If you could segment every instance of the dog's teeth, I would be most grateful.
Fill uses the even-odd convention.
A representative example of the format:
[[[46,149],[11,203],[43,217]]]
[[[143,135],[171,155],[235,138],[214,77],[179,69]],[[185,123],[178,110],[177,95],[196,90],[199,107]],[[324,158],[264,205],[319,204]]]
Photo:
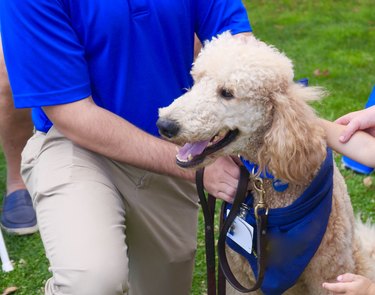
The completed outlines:
[[[209,142],[208,146],[210,146],[214,144],[216,142],[217,142],[219,137],[218,137],[216,134],[210,142]]]
[[[187,158],[189,162],[190,161],[194,158],[193,157],[192,154],[189,154]]]
[[[187,160],[186,159],[182,159],[178,157],[176,157],[179,162],[187,162]]]
[[[215,143],[219,141],[221,137],[218,135],[216,135],[213,140],[212,143]]]
[[[227,132],[226,130],[221,130],[218,135],[219,138],[220,136],[220,138],[225,136]]]

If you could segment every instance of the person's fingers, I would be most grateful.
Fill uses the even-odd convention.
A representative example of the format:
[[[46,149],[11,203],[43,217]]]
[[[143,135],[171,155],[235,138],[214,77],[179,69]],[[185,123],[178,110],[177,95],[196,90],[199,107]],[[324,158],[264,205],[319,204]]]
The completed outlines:
[[[335,120],[335,123],[343,125],[347,125],[348,124],[354,119],[358,117],[358,115],[364,110],[359,110],[361,111],[357,111],[351,112],[340,117]]]
[[[340,275],[337,277],[337,281],[342,282],[352,282],[356,279],[356,275],[351,273],[346,273],[342,275]]]
[[[351,118],[352,117],[348,114],[349,115],[345,115],[336,119],[334,122],[341,125],[346,125],[350,122]]]
[[[238,179],[230,177],[227,177],[220,182],[216,184],[216,197],[217,197],[227,202],[232,203],[233,203],[234,197],[236,193],[238,184]]]
[[[360,111],[355,111],[344,115],[336,119],[335,121],[337,124],[346,125],[351,121],[357,117]]]
[[[204,176],[204,186],[207,191],[212,195],[225,201],[232,203],[235,195],[238,183],[239,173],[239,168],[237,164],[229,157],[224,157],[218,159],[211,165],[207,167]]]
[[[330,291],[335,293],[333,294],[344,294],[346,293],[347,287],[346,283],[330,283],[324,282],[326,283],[323,283],[322,287]]]
[[[228,203],[233,203],[234,199],[234,195],[233,191],[232,193],[222,192],[224,191],[219,191],[216,196],[218,198]]]
[[[358,121],[354,120],[350,121],[349,123],[341,134],[339,138],[340,142],[344,143],[347,142],[356,131],[359,130],[360,126],[360,124]]]
[[[228,174],[231,177],[238,179],[240,175],[239,169],[239,165],[232,157],[228,156],[224,156],[224,157],[219,158],[215,161],[215,165],[218,166],[219,164],[221,168],[221,172],[224,173]]]

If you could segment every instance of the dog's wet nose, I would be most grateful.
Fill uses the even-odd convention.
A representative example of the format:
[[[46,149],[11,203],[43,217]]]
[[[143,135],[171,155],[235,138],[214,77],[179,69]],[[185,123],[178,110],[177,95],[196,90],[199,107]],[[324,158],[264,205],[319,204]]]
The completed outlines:
[[[157,126],[160,134],[168,138],[171,138],[177,135],[180,129],[180,128],[177,122],[172,120],[159,118],[156,123]]]

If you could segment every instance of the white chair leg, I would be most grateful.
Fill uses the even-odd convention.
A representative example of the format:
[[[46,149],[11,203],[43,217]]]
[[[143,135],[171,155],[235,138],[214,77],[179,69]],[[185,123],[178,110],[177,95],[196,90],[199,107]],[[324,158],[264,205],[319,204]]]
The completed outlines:
[[[9,258],[5,243],[3,237],[1,230],[0,228],[0,256],[2,263],[2,270],[5,272],[9,272],[13,270],[14,269],[12,264]]]

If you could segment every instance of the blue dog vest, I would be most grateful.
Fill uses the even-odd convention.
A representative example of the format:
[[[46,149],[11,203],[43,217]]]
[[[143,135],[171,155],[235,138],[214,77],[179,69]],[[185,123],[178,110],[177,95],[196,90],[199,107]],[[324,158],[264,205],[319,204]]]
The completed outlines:
[[[332,205],[333,175],[333,164],[332,151],[328,149],[326,158],[321,167],[319,172],[310,185],[297,200],[290,205],[283,208],[269,209],[268,217],[267,236],[268,241],[266,266],[264,280],[261,288],[264,294],[269,295],[276,295],[281,294],[294,285],[318,249],[327,227]],[[231,238],[227,237],[226,241],[229,247],[246,258],[251,266],[254,273],[258,273],[257,267],[256,246],[256,223],[253,208],[251,208],[248,213],[245,219],[247,223],[254,227],[253,243],[254,247],[254,251],[250,254],[234,242]],[[246,202],[249,207],[253,206],[253,195],[247,197]],[[227,209],[230,209],[231,205],[227,203]]]

